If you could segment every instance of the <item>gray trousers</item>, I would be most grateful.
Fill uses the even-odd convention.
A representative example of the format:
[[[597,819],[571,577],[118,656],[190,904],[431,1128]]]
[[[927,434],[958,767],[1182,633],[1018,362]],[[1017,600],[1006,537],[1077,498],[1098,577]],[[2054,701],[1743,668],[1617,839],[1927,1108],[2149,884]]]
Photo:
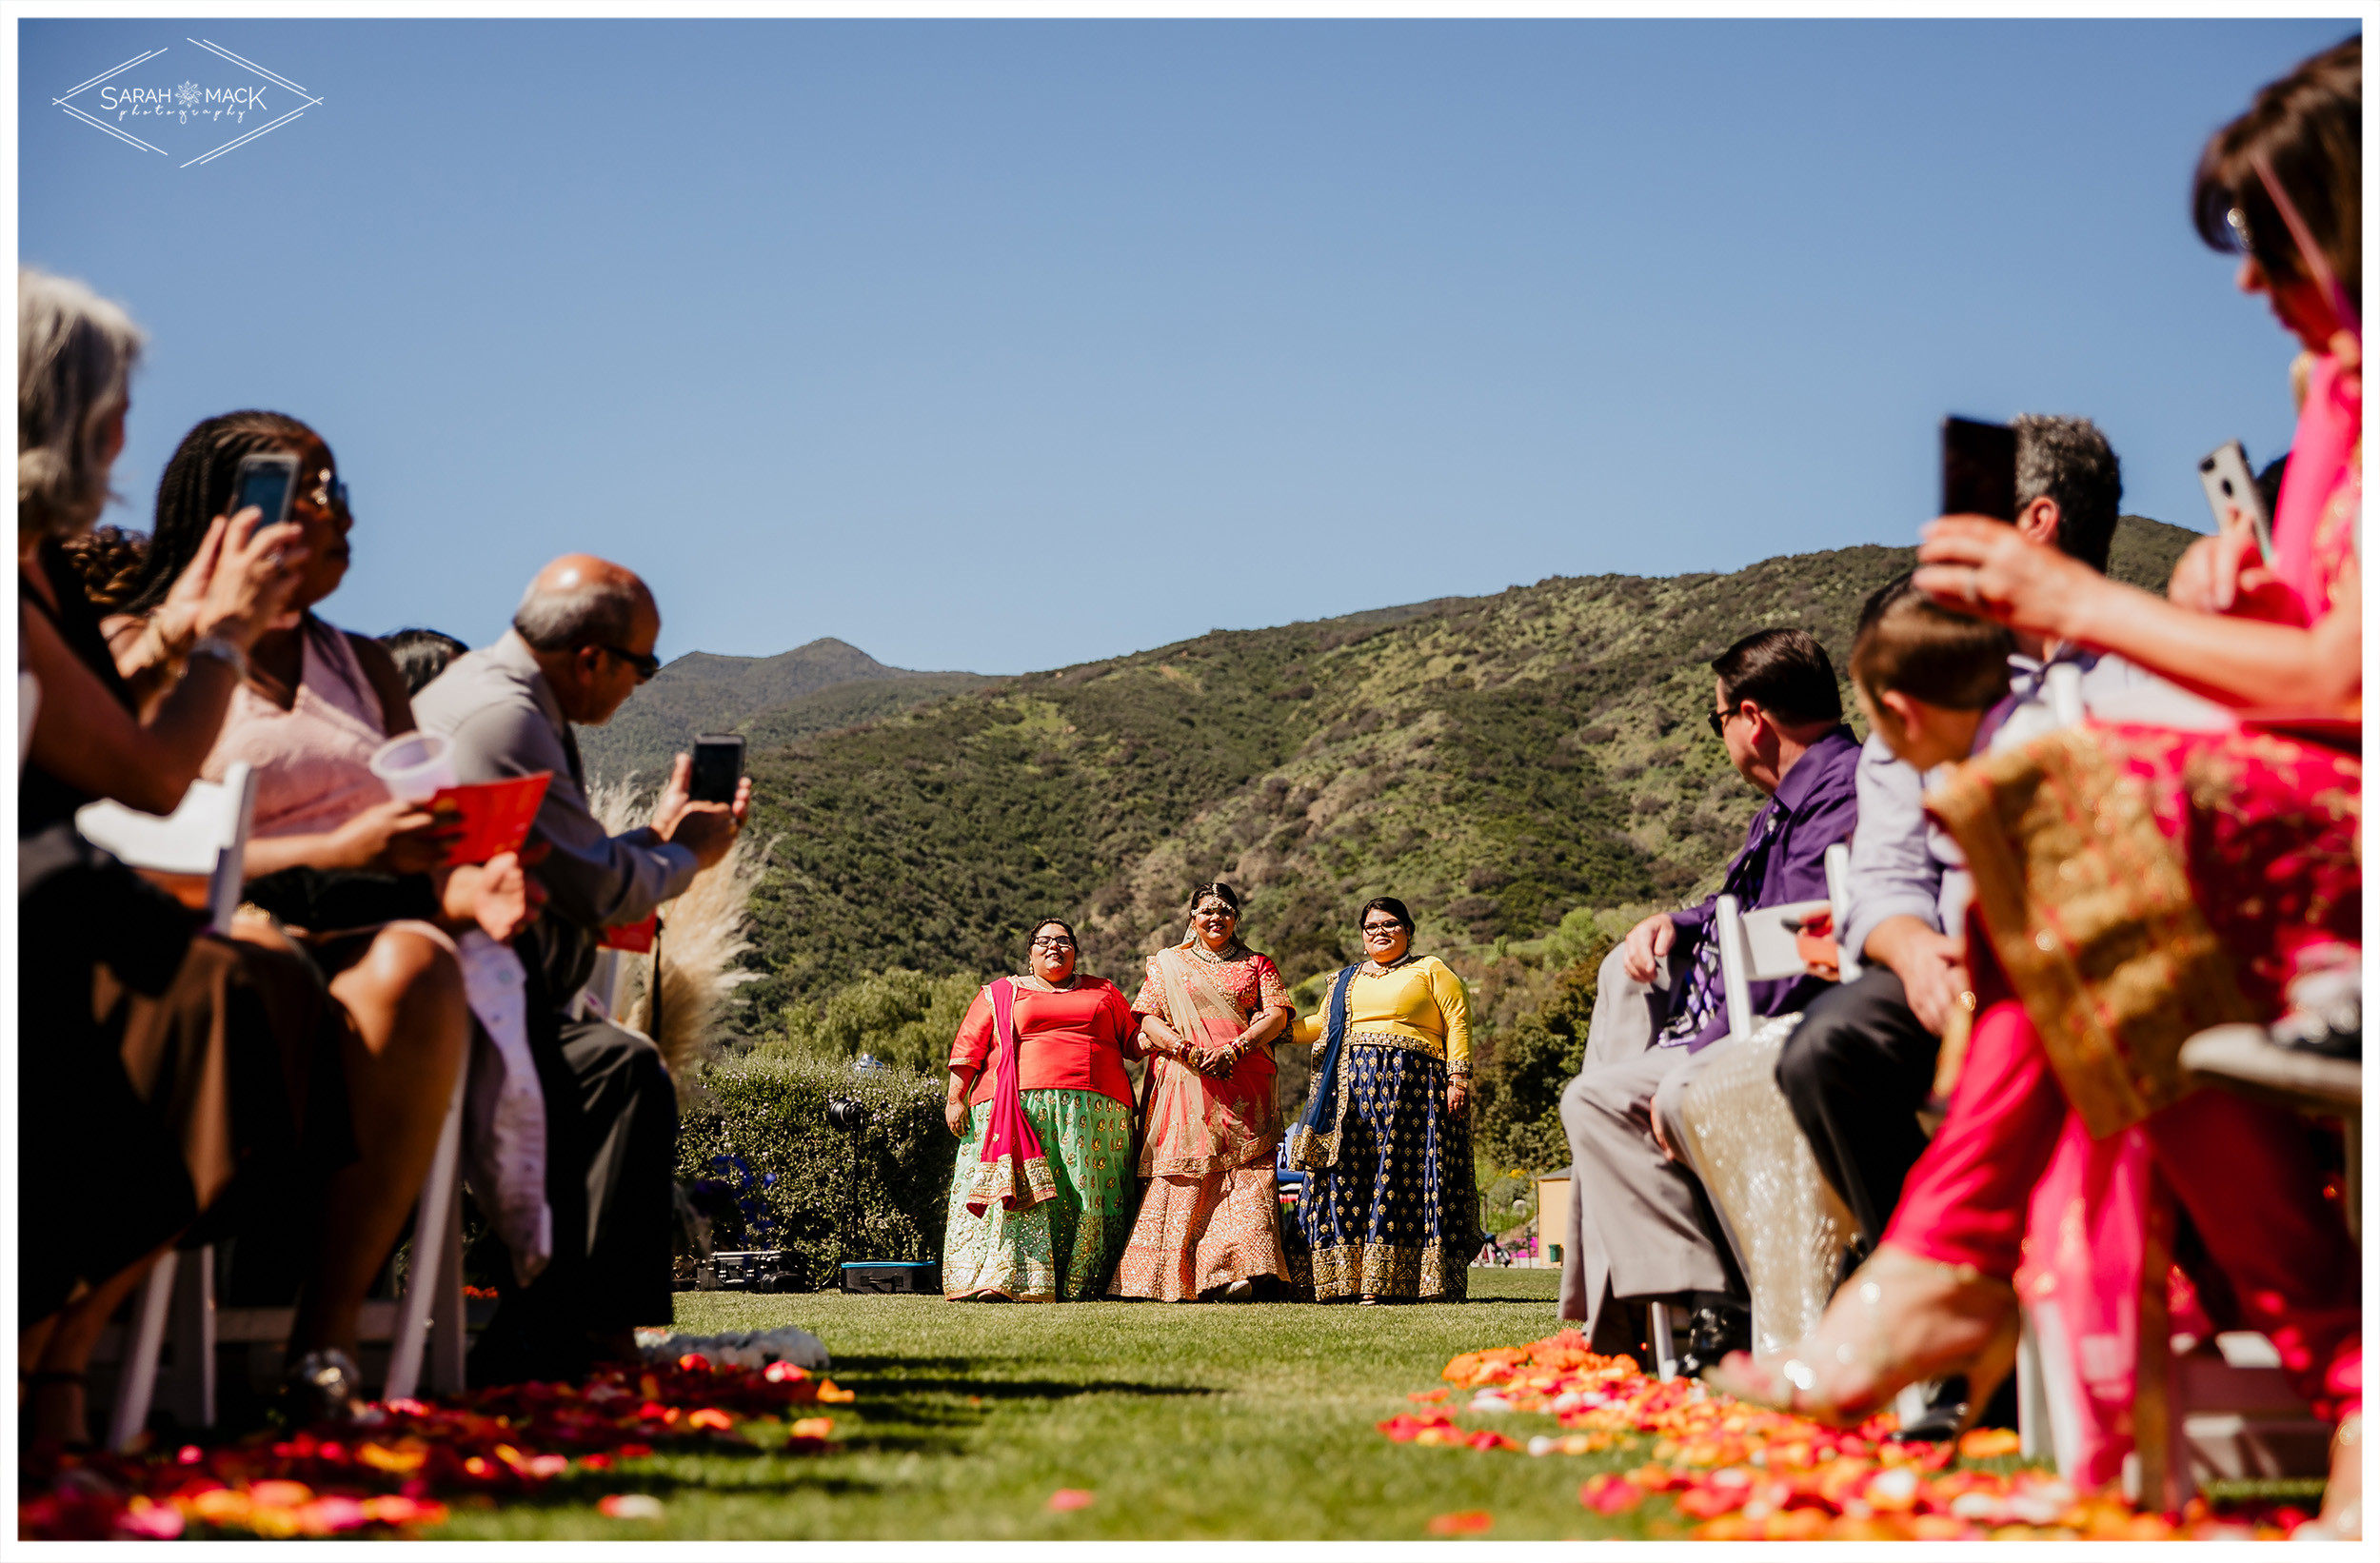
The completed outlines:
[[[1616,947],[1603,962],[1581,1071],[1564,1091],[1558,1105],[1573,1158],[1570,1230],[1565,1247],[1557,1316],[1577,1321],[1597,1350],[1634,1350],[1622,1311],[1611,1306],[1615,1299],[1686,1300],[1696,1294],[1741,1296],[1714,1214],[1693,1173],[1663,1156],[1652,1135],[1652,1113],[1674,1102],[1676,1088],[1728,1044],[1722,1041],[1691,1055],[1683,1048],[1655,1048],[1650,1043],[1665,1009],[1667,971],[1658,986],[1634,980],[1622,967],[1623,950]]]

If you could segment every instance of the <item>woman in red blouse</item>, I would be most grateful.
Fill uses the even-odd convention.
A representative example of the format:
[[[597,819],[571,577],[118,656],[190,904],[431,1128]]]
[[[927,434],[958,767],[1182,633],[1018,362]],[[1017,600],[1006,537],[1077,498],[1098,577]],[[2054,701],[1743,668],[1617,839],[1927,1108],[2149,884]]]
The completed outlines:
[[[944,1291],[951,1299],[1038,1301],[1077,1300],[1101,1296],[1128,1233],[1133,1206],[1131,1089],[1122,1059],[1138,1056],[1137,1020],[1121,991],[1104,979],[1076,975],[1077,940],[1067,922],[1047,918],[1032,930],[1029,975],[996,979],[979,994],[953,1040],[946,1120],[962,1142],[954,1173],[943,1265]]]

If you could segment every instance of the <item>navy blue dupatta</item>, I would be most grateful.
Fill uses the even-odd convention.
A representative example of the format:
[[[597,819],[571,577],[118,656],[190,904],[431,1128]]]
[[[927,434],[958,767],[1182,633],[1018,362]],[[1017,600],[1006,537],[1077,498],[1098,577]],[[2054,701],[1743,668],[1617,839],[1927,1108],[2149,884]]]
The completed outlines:
[[[1344,1107],[1340,1067],[1342,1048],[1347,1030],[1348,992],[1358,968],[1352,965],[1342,969],[1332,981],[1325,1006],[1324,1049],[1308,1105],[1288,1134],[1287,1165],[1307,1172],[1321,1172],[1336,1163]]]

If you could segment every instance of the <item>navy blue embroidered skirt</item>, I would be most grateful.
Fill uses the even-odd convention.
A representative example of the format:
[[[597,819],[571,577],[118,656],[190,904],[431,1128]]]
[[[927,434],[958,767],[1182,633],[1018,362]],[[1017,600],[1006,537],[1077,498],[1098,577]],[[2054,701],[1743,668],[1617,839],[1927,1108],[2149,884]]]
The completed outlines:
[[[1309,1273],[1317,1301],[1362,1296],[1462,1300],[1467,1295],[1467,1266],[1478,1244],[1468,1122],[1447,1114],[1447,1066],[1425,1052],[1351,1039],[1341,1057],[1338,1154],[1332,1166],[1310,1177],[1298,1207],[1298,1237],[1288,1256],[1297,1281]]]

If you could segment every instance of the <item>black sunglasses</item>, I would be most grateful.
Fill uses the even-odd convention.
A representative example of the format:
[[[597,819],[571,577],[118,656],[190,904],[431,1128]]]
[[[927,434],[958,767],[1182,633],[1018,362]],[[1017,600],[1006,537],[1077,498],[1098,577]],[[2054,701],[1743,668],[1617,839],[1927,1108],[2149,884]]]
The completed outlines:
[[[664,664],[656,655],[636,653],[605,643],[596,643],[597,648],[606,652],[629,665],[635,671],[639,684],[650,681]]]
[[[1706,719],[1713,736],[1723,740],[1725,724],[1728,720],[1740,714],[1739,710],[1731,709],[1723,711],[1714,710],[1706,713]]]

